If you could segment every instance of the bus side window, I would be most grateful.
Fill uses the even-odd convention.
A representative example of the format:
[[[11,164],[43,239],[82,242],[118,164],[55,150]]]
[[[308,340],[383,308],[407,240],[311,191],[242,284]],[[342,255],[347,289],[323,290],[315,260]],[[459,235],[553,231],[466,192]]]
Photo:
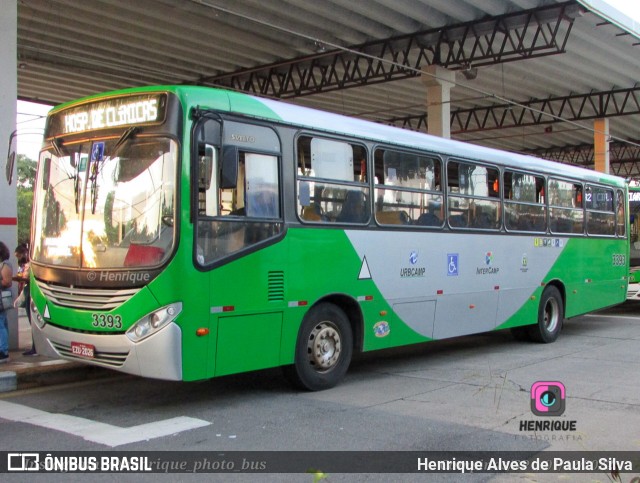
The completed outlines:
[[[343,141],[307,136],[299,136],[297,143],[298,176],[297,191],[298,215],[302,221],[314,223],[336,222],[341,223],[367,223],[370,217],[370,202],[368,185],[367,160],[366,150],[363,146]]]
[[[442,195],[440,183],[441,173],[441,160],[435,157],[419,154],[379,148],[374,152],[375,168],[375,188],[376,192],[375,215],[377,223],[381,225],[413,225],[423,227],[439,227],[443,226],[442,201]]]
[[[623,190],[618,190],[616,200],[617,200],[616,217],[616,222],[617,228],[616,232],[618,236],[624,237],[626,234],[626,227],[625,204],[625,196]]]
[[[280,218],[279,197],[278,160],[276,156],[250,153],[245,153],[245,197],[246,215],[250,217],[267,218]]]
[[[546,207],[544,201],[544,177],[530,174],[504,171],[505,223],[506,228],[511,231],[546,232]]]
[[[195,163],[197,170],[197,238],[194,255],[198,264],[206,266],[226,257],[277,236],[283,229],[280,199],[280,146],[276,133],[272,129],[231,121],[225,122],[223,150],[214,137],[222,130],[217,122],[207,120],[195,129],[202,135]],[[241,143],[244,138],[255,140],[249,152]]]
[[[216,216],[218,213],[217,180],[217,148],[208,144],[201,144],[199,151],[198,202],[198,214],[209,216]]]
[[[557,179],[551,178],[549,184],[550,228],[553,233],[580,234],[584,234],[584,228],[583,189],[581,184]]]
[[[501,211],[499,170],[495,167],[487,166],[473,163],[450,160],[447,165],[448,183],[448,208],[449,225],[453,228],[468,228],[486,230],[499,230],[501,223]]]
[[[587,185],[585,189],[585,200],[587,216],[587,234],[616,236],[616,212],[614,206],[614,191],[611,189],[597,186]]]

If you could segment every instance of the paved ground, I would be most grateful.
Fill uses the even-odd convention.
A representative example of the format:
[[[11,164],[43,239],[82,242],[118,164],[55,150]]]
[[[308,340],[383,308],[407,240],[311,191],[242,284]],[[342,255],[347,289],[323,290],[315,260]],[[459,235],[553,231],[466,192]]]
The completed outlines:
[[[89,367],[83,364],[40,356],[26,356],[22,354],[31,348],[31,330],[24,309],[19,309],[18,325],[19,329],[19,347],[10,351],[9,361],[0,365],[0,393],[42,385],[52,385],[92,377],[100,377],[110,374],[110,371]]]
[[[210,423],[205,427],[116,447],[128,451],[161,451],[169,449],[218,451],[353,450],[400,451],[486,450],[511,451],[640,451],[640,303],[636,302],[568,321],[558,341],[552,344],[525,343],[514,340],[508,331],[490,333],[366,354],[355,359],[343,383],[330,390],[313,393],[293,391],[276,370],[235,375],[198,383],[173,383],[121,376],[82,385],[56,386],[51,372],[46,373],[45,382],[53,386],[7,394],[1,399],[34,411],[43,411],[57,418],[72,416],[115,426],[125,431],[140,424],[151,425],[169,418],[188,415]],[[46,431],[18,418],[4,424],[0,440],[36,450],[108,450],[112,443],[92,443],[75,435],[63,434],[64,428]],[[561,382],[566,388],[566,410],[560,417],[546,418],[533,415],[530,406],[530,390],[536,381]],[[477,475],[465,481],[618,481],[602,470],[596,474],[529,474]],[[330,475],[329,481],[458,481],[459,475]],[[16,355],[9,367],[21,371],[46,372],[55,362]],[[55,361],[67,377],[72,367],[80,377],[112,377],[114,373]],[[569,424],[573,429],[554,431],[527,429],[526,422],[548,420]],[[249,481],[248,475],[219,475],[211,481]],[[298,475],[268,481],[311,481]],[[628,482],[636,475],[624,474],[621,481]]]

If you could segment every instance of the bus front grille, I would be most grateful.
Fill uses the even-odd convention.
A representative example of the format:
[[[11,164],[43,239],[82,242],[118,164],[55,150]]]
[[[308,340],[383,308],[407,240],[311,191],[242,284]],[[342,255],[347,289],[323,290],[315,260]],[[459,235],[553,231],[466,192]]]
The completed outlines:
[[[50,341],[55,350],[62,356],[66,358],[91,363],[98,363],[112,367],[118,368],[122,366],[128,356],[129,352],[114,352],[98,351],[96,350],[93,358],[80,357],[72,353],[71,345],[67,345],[56,342]]]
[[[106,311],[117,307],[128,300],[142,288],[117,289],[79,288],[52,284],[37,280],[35,281],[44,295],[57,305],[78,309],[91,310],[101,310]]]

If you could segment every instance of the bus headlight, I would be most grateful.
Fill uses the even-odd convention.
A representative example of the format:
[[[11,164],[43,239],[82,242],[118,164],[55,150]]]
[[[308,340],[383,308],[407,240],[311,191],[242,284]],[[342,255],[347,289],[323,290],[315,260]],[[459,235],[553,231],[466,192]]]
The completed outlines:
[[[146,338],[160,330],[174,320],[178,316],[182,309],[182,302],[176,302],[148,314],[137,322],[127,330],[126,335],[131,341],[136,343]]]
[[[33,322],[41,329],[46,325],[46,321],[44,320],[42,316],[39,312],[32,298],[30,302],[31,317],[31,321]]]

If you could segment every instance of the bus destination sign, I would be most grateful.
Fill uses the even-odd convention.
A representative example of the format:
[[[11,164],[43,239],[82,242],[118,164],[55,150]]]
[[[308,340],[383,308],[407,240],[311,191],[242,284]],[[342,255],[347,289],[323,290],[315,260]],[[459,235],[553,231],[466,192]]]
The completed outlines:
[[[150,94],[113,98],[85,104],[67,109],[52,115],[49,120],[48,137],[54,137],[59,135],[79,133],[96,130],[147,124],[161,123],[165,120],[166,106],[166,94]]]

